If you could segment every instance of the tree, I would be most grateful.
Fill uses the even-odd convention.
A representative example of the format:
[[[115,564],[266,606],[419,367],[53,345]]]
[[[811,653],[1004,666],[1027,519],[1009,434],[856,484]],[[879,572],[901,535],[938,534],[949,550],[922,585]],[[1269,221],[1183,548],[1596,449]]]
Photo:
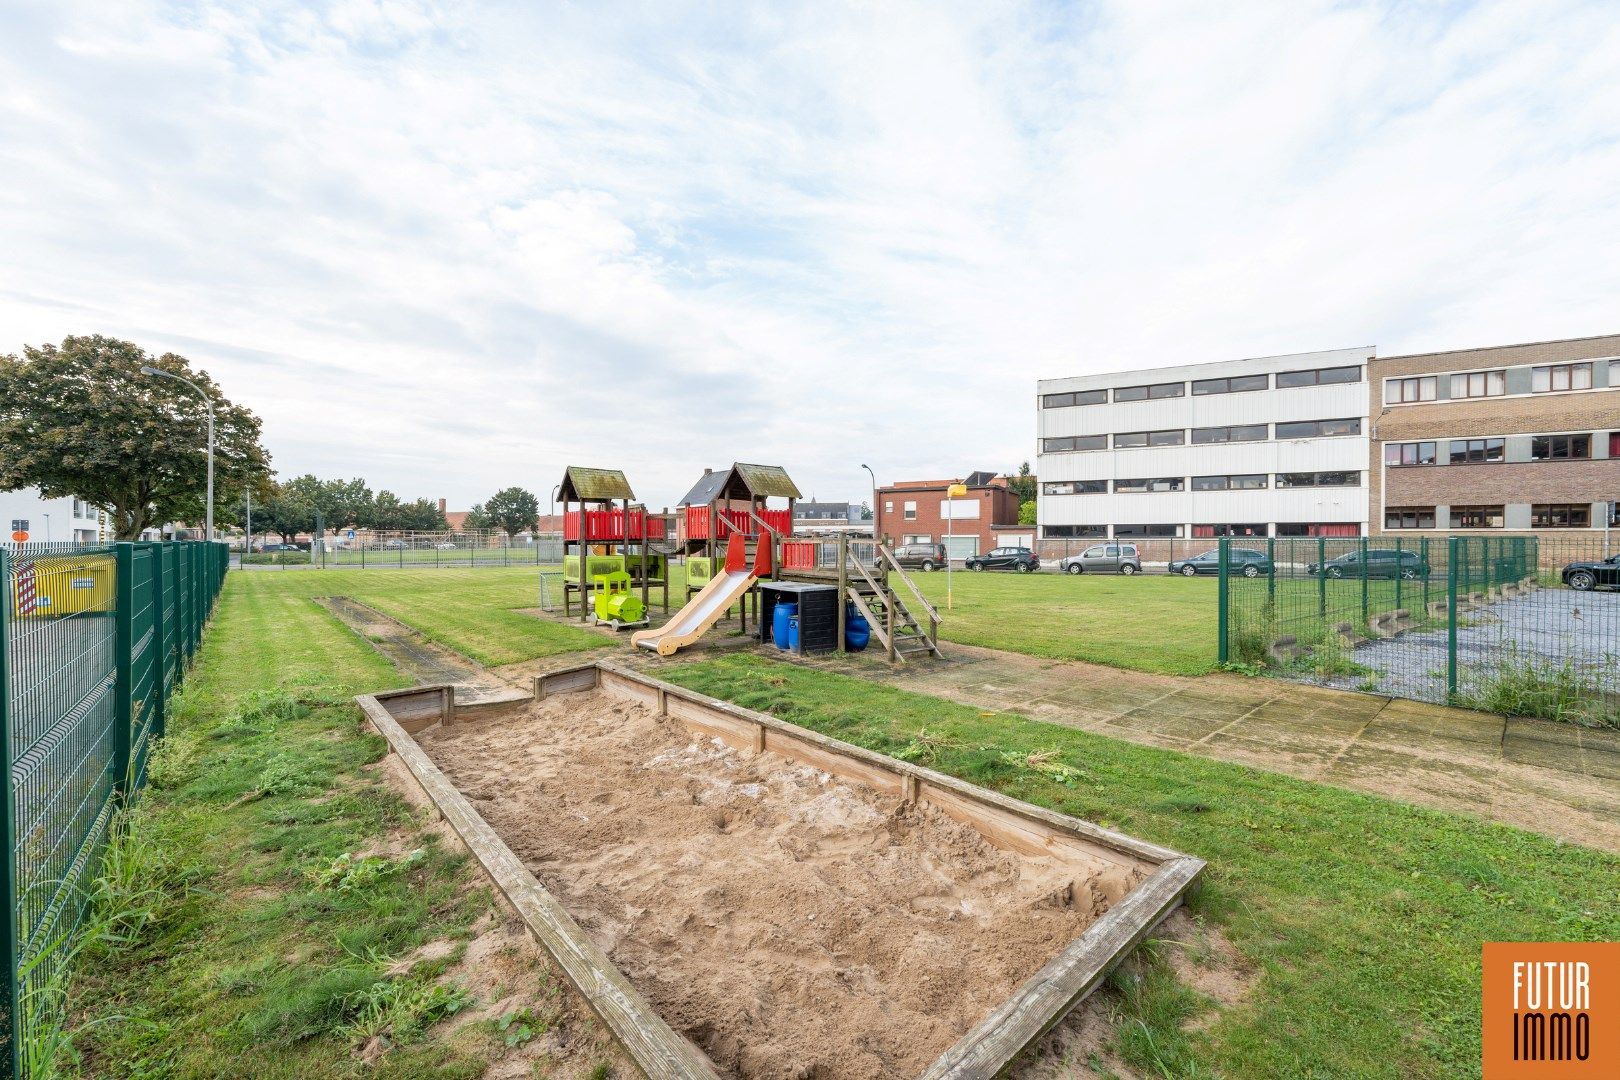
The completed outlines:
[[[1017,475],[1009,478],[1008,487],[1019,499],[1021,505],[1027,502],[1033,502],[1036,498],[1037,492],[1036,487],[1037,479],[1032,473],[1030,463],[1026,460],[1021,464]]]
[[[1037,503],[1033,500],[1019,504],[1018,525],[1036,525],[1037,511]]]
[[[286,543],[292,543],[299,533],[312,531],[315,523],[315,508],[305,500],[300,492],[289,484],[273,484],[268,495],[261,505],[255,507],[254,520],[256,528],[262,532],[275,532]]]
[[[525,529],[534,530],[538,525],[538,501],[535,495],[520,487],[513,486],[498,492],[485,503],[483,508],[492,526],[502,529],[512,536]]]
[[[448,524],[435,502],[423,497],[408,503],[402,501],[391,491],[383,490],[378,492],[368,508],[361,524],[378,531],[443,531],[448,529]]]
[[[467,513],[463,522],[463,528],[470,531],[488,529],[494,527],[482,503],[475,503]]]
[[[312,474],[304,474],[287,482],[287,486],[318,513],[324,528],[337,532],[362,524],[371,510],[373,499],[371,489],[362,479],[321,481]]]
[[[169,352],[155,359],[131,342],[92,335],[65,338],[60,346],[23,347],[23,356],[0,355],[0,490],[37,486],[45,498],[77,497],[110,511],[118,540],[137,540],[145,529],[173,521],[201,522],[206,516],[206,409],[196,392],[173,380],[140,374],[145,364],[190,380],[214,402],[216,425],[216,504],[240,501],[245,483],[265,473],[269,457],[260,444],[261,420],[249,410],[228,401],[207,374],[193,370],[186,358]]]

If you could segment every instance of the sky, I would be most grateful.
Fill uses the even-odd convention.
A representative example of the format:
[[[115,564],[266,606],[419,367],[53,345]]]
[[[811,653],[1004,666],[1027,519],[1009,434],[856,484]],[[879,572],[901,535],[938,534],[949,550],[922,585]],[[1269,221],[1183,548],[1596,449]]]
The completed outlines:
[[[92,332],[183,354],[264,419],[264,441],[281,476],[351,477],[462,509],[513,483],[546,499],[567,464],[621,468],[649,506],[673,505],[704,469],[744,461],[784,465],[808,498],[868,500],[867,463],[882,482],[1011,469],[1034,457],[1036,379],[1371,344],[1383,355],[1620,332],[1620,9],[1612,3],[960,3],[648,5],[338,0],[331,3],[8,0],[0,8],[0,353]]]

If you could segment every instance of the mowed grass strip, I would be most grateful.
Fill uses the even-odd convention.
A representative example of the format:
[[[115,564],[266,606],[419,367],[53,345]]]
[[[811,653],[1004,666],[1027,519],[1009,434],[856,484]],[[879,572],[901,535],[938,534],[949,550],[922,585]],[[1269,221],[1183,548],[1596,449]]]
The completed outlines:
[[[1022,799],[1110,826],[1209,860],[1205,886],[1191,905],[1196,914],[1220,927],[1261,975],[1250,1001],[1216,1017],[1206,1030],[1187,1026],[1205,1004],[1161,970],[1125,986],[1126,1016],[1116,1046],[1130,1064],[1154,1076],[1309,1077],[1443,1077],[1477,1075],[1480,1061],[1480,945],[1487,940],[1620,940],[1620,859],[1498,825],[998,713],[988,712],[801,666],[745,655],[674,666],[659,673],[669,680],[875,750],[915,761]]]
[[[243,594],[253,597],[307,598],[345,595],[414,628],[430,640],[454,650],[483,665],[492,667],[560,654],[611,647],[611,640],[579,628],[519,612],[538,607],[539,571],[535,568],[480,567],[413,570],[251,570],[232,575]]]
[[[361,730],[352,694],[401,686],[404,680],[373,649],[300,591],[288,580],[270,589],[250,574],[232,573],[196,661],[172,707],[169,728],[135,812],[126,816],[104,869],[69,993],[74,1055],[58,1055],[64,1073],[81,1077],[474,1078],[510,1050],[495,1021],[464,1021],[473,1008],[500,1009],[471,995],[453,972],[476,922],[495,913],[493,898],[464,854],[448,849],[373,766],[387,751],[383,740]],[[567,1034],[576,1046],[595,1047],[600,1033],[576,1028]],[[546,970],[532,977],[562,994]]]

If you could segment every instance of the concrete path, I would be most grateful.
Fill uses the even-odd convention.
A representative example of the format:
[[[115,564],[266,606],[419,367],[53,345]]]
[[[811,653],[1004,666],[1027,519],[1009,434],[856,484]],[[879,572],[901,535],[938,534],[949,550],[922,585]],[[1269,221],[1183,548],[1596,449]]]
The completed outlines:
[[[1141,673],[951,644],[945,661],[915,662],[893,667],[871,654],[806,661],[817,666],[979,707],[1011,712],[1127,740],[1240,763],[1447,810],[1460,811],[1591,846],[1620,852],[1620,732],[1531,720],[1516,720],[1443,706],[1232,675],[1187,678]]]

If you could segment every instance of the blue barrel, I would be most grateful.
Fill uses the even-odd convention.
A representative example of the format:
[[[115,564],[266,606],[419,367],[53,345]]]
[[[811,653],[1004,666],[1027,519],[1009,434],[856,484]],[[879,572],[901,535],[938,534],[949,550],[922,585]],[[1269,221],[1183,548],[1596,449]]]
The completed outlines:
[[[868,646],[870,638],[870,627],[866,619],[850,605],[846,614],[845,629],[845,647],[851,651],[862,651]]]
[[[800,630],[798,617],[795,613],[789,619],[788,624],[786,648],[791,651],[798,651],[800,643]]]
[[[772,624],[772,638],[777,647],[782,650],[789,650],[790,620],[796,618],[798,608],[796,603],[786,603],[778,602],[773,609]]]

